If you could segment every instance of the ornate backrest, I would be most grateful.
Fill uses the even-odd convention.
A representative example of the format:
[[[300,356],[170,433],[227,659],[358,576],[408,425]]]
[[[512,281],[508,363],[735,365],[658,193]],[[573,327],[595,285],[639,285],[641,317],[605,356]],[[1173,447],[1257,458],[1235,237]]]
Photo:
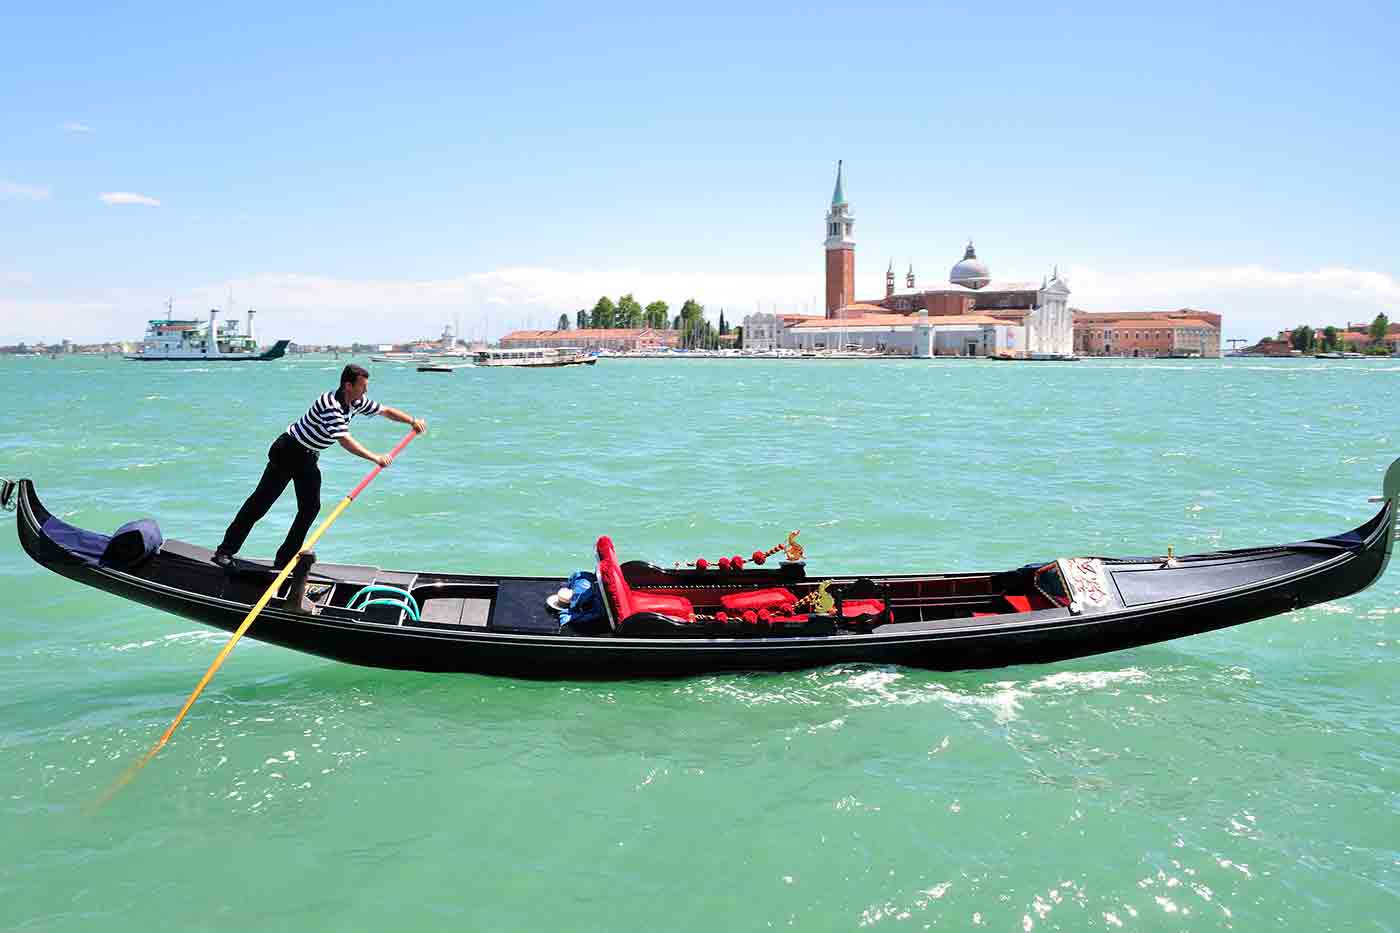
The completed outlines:
[[[598,568],[597,573],[604,604],[612,628],[616,631],[624,620],[633,614],[630,596],[630,589],[623,576],[612,541],[608,536],[600,536],[595,544],[598,558]]]

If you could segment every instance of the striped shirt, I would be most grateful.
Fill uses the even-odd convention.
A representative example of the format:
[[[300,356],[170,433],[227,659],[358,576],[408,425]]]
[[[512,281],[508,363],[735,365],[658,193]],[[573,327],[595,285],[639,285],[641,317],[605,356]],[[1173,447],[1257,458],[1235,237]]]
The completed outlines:
[[[335,440],[348,434],[350,419],[357,415],[372,416],[379,414],[382,408],[381,404],[364,396],[347,410],[342,403],[339,390],[324,393],[315,400],[304,416],[288,426],[287,432],[307,449],[318,452],[329,447]]]

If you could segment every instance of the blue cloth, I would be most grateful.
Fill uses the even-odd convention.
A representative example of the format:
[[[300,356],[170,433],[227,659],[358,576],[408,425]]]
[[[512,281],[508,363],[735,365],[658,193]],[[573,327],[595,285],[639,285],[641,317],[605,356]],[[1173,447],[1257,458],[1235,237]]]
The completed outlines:
[[[598,620],[605,616],[605,611],[598,593],[596,575],[590,571],[580,570],[571,574],[566,584],[573,592],[573,596],[568,607],[562,610],[559,615],[560,629],[570,623],[581,623]]]
[[[103,565],[123,570],[132,569],[158,552],[163,544],[163,536],[155,520],[147,518],[126,523],[117,529],[106,546],[100,560]]]
[[[41,525],[41,532],[55,544],[67,552],[79,558],[86,564],[96,565],[106,549],[110,540],[109,536],[79,528],[68,524],[51,515]]]

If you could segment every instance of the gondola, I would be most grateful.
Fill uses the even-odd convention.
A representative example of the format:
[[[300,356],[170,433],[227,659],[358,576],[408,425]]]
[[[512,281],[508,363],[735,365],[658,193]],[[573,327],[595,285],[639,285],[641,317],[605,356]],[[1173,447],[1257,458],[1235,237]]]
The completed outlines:
[[[248,637],[335,660],[377,668],[577,679],[677,676],[724,671],[780,671],[844,663],[893,664],[948,671],[1063,661],[1155,643],[1260,619],[1360,592],[1381,576],[1391,555],[1400,495],[1400,459],[1386,473],[1380,509],[1369,521],[1347,533],[1290,544],[1186,556],[1058,558],[999,572],[810,576],[802,560],[721,569],[620,562],[611,539],[598,539],[596,570],[604,611],[600,620],[563,623],[548,602],[565,578],[388,571],[376,567],[317,562],[300,568],[248,630]],[[276,575],[266,562],[239,560],[231,570],[212,563],[212,551],[150,533],[105,535],[68,525],[43,507],[30,480],[18,480],[0,492],[16,512],[19,539],[34,561],[74,581],[224,630],[234,630]]]

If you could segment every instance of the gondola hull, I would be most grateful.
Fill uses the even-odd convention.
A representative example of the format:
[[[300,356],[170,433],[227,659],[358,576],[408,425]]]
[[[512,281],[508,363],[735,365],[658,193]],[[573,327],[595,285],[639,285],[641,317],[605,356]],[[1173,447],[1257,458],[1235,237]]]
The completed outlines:
[[[1066,586],[1063,602],[1013,610],[1010,592],[1047,567],[986,574],[921,574],[826,578],[836,589],[855,584],[874,588],[890,606],[878,624],[826,634],[765,634],[761,629],[691,634],[682,625],[664,633],[634,633],[624,626],[562,630],[544,600],[565,578],[384,572],[378,568],[317,563],[311,569],[311,586],[321,594],[315,614],[296,610],[289,600],[274,598],[247,632],[249,638],[351,664],[432,672],[469,672],[532,678],[603,679],[690,675],[727,671],[783,671],[846,663],[896,664],[946,671],[1056,662],[1147,645],[1248,622],[1357,593],[1383,574],[1393,545],[1400,474],[1399,460],[1387,473],[1383,503],[1374,517],[1350,533],[1288,545],[1177,558],[1075,559],[1089,582]],[[36,562],[79,583],[227,631],[234,631],[274,576],[270,567],[247,561],[231,574],[213,563],[211,551],[169,540],[156,553],[133,567],[114,566],[100,556],[106,537],[70,527],[47,512],[27,479],[17,489],[17,528],[22,545]],[[726,572],[663,569],[637,562],[622,565],[631,586],[654,592],[682,592],[702,602],[709,591],[740,593],[763,587],[816,588],[801,566]],[[355,611],[346,604],[351,593],[368,584],[392,585],[414,595],[423,609],[420,619],[389,605]],[[1073,579],[1072,562],[1054,564]]]

